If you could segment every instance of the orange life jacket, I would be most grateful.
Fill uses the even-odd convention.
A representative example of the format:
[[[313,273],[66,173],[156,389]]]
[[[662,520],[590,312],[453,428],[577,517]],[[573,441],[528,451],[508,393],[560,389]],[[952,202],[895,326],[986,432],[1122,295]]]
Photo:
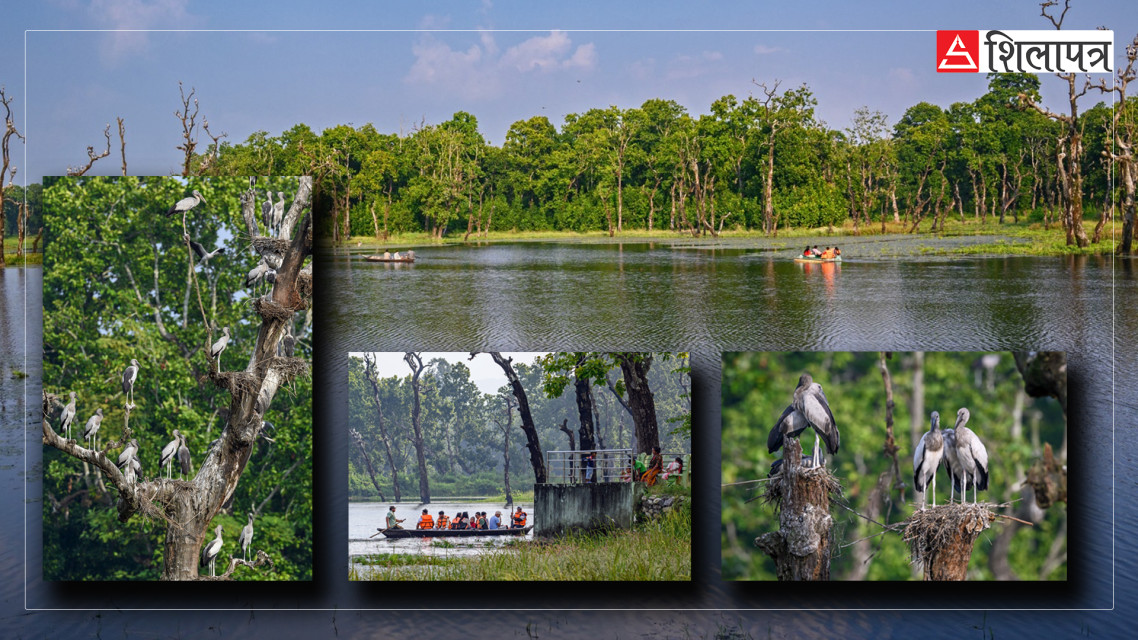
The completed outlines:
[[[449,524],[449,518],[444,515],[440,515],[438,521],[437,529],[447,529]]]
[[[524,527],[526,523],[527,515],[524,511],[522,512],[515,512],[512,518],[513,525],[517,527]]]
[[[828,249],[823,252],[821,257],[824,259],[830,259],[834,257],[835,255],[833,250],[832,249]]]
[[[418,529],[430,529],[434,528],[434,521],[432,516],[428,514],[423,514],[420,519],[417,526]]]

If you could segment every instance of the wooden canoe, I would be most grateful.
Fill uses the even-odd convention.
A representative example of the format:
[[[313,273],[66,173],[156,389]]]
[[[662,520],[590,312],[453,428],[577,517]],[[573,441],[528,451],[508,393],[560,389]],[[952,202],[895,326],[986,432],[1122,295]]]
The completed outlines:
[[[802,263],[824,263],[841,262],[842,260],[841,256],[836,257],[827,259],[815,258],[806,258],[801,256],[794,259],[795,262]]]
[[[470,529],[459,530],[443,529],[376,529],[386,537],[395,539],[402,538],[466,537],[491,536],[515,536],[524,535],[534,528],[530,525],[524,528],[487,530],[478,529],[474,530]]]
[[[364,257],[367,261],[376,262],[384,262],[407,263],[412,263],[416,260],[413,258],[401,257],[397,259],[395,258],[385,258],[381,255],[372,255]]]

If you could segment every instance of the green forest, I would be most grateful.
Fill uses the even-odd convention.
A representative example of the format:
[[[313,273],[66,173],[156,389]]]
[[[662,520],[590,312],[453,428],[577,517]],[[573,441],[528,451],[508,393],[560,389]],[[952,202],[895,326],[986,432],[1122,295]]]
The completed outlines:
[[[894,123],[884,114],[864,107],[853,110],[851,126],[838,130],[817,118],[815,94],[808,85],[787,88],[775,82],[739,88],[739,95],[723,95],[697,115],[666,96],[649,100],[637,107],[598,106],[555,123],[540,114],[513,123],[500,146],[486,142],[475,114],[459,111],[448,122],[422,123],[409,132],[384,133],[371,126],[336,126],[318,133],[301,123],[275,137],[261,130],[236,145],[223,140],[200,164],[214,174],[310,174],[316,176],[330,216],[323,231],[335,243],[371,238],[386,240],[400,234],[441,239],[499,232],[579,232],[717,235],[730,231],[775,234],[787,229],[865,233],[946,230],[946,224],[995,232],[1019,223],[1064,230],[1066,246],[1114,248],[1108,223],[1120,201],[1128,220],[1133,220],[1133,188],[1114,176],[1116,164],[1130,172],[1130,163],[1110,155],[1116,134],[1123,143],[1132,135],[1136,102],[1131,97],[1112,109],[1109,93],[1085,92],[1072,113],[1039,105],[1040,77],[1028,74],[990,74],[987,92],[971,101],[944,106],[918,101]],[[1129,222],[1123,236],[1134,235]]]
[[[967,569],[968,580],[1067,580],[1067,504],[1055,502],[1045,509],[1038,507],[1029,478],[1049,444],[1057,461],[1065,466],[1067,441],[1065,410],[1058,398],[1028,396],[1029,385],[1011,353],[914,352],[889,354],[869,353],[725,353],[723,359],[722,412],[722,575],[727,580],[775,580],[775,563],[753,544],[757,536],[780,529],[775,507],[761,499],[772,463],[781,458],[782,452],[768,453],[767,435],[791,400],[800,374],[809,373],[823,388],[840,433],[840,450],[825,463],[841,485],[841,495],[832,505],[831,576],[839,580],[920,580],[921,568],[910,563],[909,550],[900,532],[884,529],[907,520],[920,505],[914,489],[913,455],[916,444],[930,427],[930,412],[939,411],[942,429],[952,428],[959,407],[970,409],[969,427],[985,444],[990,462],[989,489],[980,492],[979,501],[993,503],[995,512],[1024,522],[1001,517],[977,539]],[[939,469],[935,504],[948,503],[951,486],[944,470]],[[804,453],[812,452],[815,438],[809,429],[800,436]],[[890,422],[895,443],[897,468],[886,444]],[[889,412],[882,363],[889,375],[893,406]]]
[[[247,178],[81,178],[48,179],[43,192],[48,250],[45,254],[43,380],[45,407],[43,477],[44,579],[50,581],[196,579],[201,546],[214,538],[214,526],[222,525],[224,541],[217,563],[219,577],[232,557],[243,558],[236,542],[249,514],[255,516],[250,560],[262,549],[272,564],[235,569],[234,580],[310,580],[312,575],[312,383],[306,372],[311,361],[311,316],[305,309],[311,288],[310,263],[302,269],[311,242],[310,179],[284,178]],[[265,189],[284,192],[293,200],[278,237],[245,215],[259,207]],[[180,432],[190,455],[191,474],[183,476],[175,459],[169,481],[159,453]],[[260,262],[284,255],[274,285],[247,285],[247,274]],[[98,408],[104,416],[93,452],[79,434]],[[136,440],[137,473],[114,465],[131,439]],[[162,215],[191,192],[201,193],[201,202],[183,215]],[[60,410],[74,392],[76,412],[68,440],[60,422]],[[128,403],[122,376],[133,358],[140,364]],[[190,241],[226,250],[205,260],[190,250]],[[213,358],[224,327],[231,337],[226,348]]]
[[[411,354],[419,372],[416,391],[410,363],[396,372],[369,364],[372,354],[352,353],[349,362],[349,428],[352,435],[349,457],[349,497],[354,500],[420,500],[424,477],[429,497],[507,497],[506,466],[513,496],[531,495],[535,474],[517,400],[503,373],[503,386],[494,394],[481,392],[471,377],[467,353],[423,361],[419,354]],[[653,396],[659,447],[665,452],[690,453],[691,425],[690,371],[687,354],[609,354],[568,352],[520,357],[509,363],[525,393],[540,451],[580,449],[650,449],[651,443],[633,441],[637,427],[626,404],[631,401],[618,356],[647,365],[646,380]],[[577,402],[585,396],[593,409],[586,412],[592,424],[584,426]],[[415,426],[416,393],[419,405],[419,427]],[[423,451],[423,466],[419,467],[418,450]],[[489,361],[491,354],[484,353],[475,357]],[[421,435],[421,447],[416,446],[416,430]]]

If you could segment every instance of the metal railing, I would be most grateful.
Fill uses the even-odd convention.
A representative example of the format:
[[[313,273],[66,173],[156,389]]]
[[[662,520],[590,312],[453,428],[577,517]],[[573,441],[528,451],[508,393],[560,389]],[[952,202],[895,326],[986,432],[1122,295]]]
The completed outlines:
[[[633,453],[632,449],[607,449],[603,450],[573,451],[545,451],[545,459],[547,482],[553,484],[578,484],[588,482],[598,483],[631,482]],[[589,466],[585,458],[586,454],[593,454],[592,477],[588,477]]]

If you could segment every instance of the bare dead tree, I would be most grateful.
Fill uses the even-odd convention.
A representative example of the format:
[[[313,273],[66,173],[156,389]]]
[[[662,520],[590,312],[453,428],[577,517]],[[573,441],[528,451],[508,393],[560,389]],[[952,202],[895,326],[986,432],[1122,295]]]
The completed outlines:
[[[352,429],[349,434],[353,441],[357,446],[363,456],[368,473],[373,485],[376,490],[380,500],[386,500],[370,457],[365,446],[362,435],[357,430]],[[395,501],[399,501],[398,496]]]
[[[271,293],[254,301],[252,307],[262,319],[248,367],[242,371],[211,371],[204,377],[230,394],[229,406],[217,445],[208,450],[195,476],[189,481],[161,479],[129,482],[105,453],[110,444],[99,450],[87,449],[55,433],[48,419],[60,402],[54,395],[43,393],[43,443],[97,468],[118,492],[117,515],[123,523],[136,514],[163,522],[166,528],[162,580],[197,580],[197,557],[212,520],[232,497],[256,446],[264,415],[281,386],[308,372],[308,364],[302,359],[277,356],[277,348],[295,312],[308,308],[311,300],[311,272],[304,264],[311,255],[313,240],[311,212],[312,178],[302,178],[295,198],[285,218],[279,240],[283,256]],[[247,224],[255,224],[251,189],[241,195],[242,213]],[[268,247],[253,246],[259,252],[268,251]],[[129,437],[129,421],[124,428],[124,436]],[[290,237],[295,225],[297,236]]]
[[[1082,177],[1081,160],[1083,153],[1082,129],[1079,122],[1078,101],[1092,85],[1088,80],[1080,90],[1077,86],[1077,73],[1056,73],[1056,76],[1068,83],[1069,114],[1054,112],[1038,104],[1029,95],[1021,93],[1018,98],[1021,105],[1030,108],[1060,124],[1065,131],[1058,141],[1059,150],[1058,162],[1064,206],[1063,222],[1067,244],[1084,248],[1090,245],[1083,226]],[[1061,30],[1064,19],[1070,7],[1070,0],[1064,0],[1064,7],[1057,17],[1051,9],[1058,4],[1057,0],[1046,0],[1040,4],[1042,17],[1046,18],[1057,30]]]
[[[17,168],[11,164],[10,147],[11,138],[14,136],[22,142],[24,138],[15,127],[11,107],[12,98],[7,95],[3,86],[0,86],[0,104],[5,112],[5,129],[0,141],[0,268],[5,267],[6,263],[4,253],[5,222],[3,214],[3,207],[5,200],[5,191],[13,185]]]
[[[1127,65],[1117,71],[1117,77],[1113,85],[1108,87],[1104,79],[1092,86],[1103,93],[1117,93],[1117,99],[1111,125],[1116,151],[1105,149],[1102,154],[1117,165],[1117,176],[1122,178],[1123,192],[1122,210],[1123,214],[1123,228],[1118,253],[1127,255],[1131,254],[1135,232],[1136,186],[1138,182],[1138,166],[1135,161],[1134,148],[1135,123],[1133,119],[1135,105],[1126,103],[1128,86],[1136,77],[1135,63],[1138,58],[1138,34],[1126,49]]]
[[[173,115],[181,121],[183,142],[175,148],[183,152],[182,177],[188,177],[191,173],[191,163],[197,144],[195,136],[196,121],[199,111],[198,101],[194,96],[197,90],[192,87],[188,96],[184,91],[183,83],[179,80],[179,89],[182,106],[181,111],[175,111]]]
[[[208,119],[203,119],[202,124],[202,128],[211,141],[208,148],[208,152],[199,164],[198,171],[199,175],[207,174],[214,166],[219,157],[220,141],[229,135],[224,131],[216,136],[210,131]]]
[[[380,393],[378,367],[375,358],[368,358],[365,354],[365,376],[368,380],[372,388],[374,401],[377,413],[377,421],[382,442],[384,446],[389,466],[392,472],[394,497],[397,502],[401,500],[401,496],[398,479],[398,470],[393,453],[393,449],[384,418]]]
[[[502,398],[505,405],[504,413],[505,419],[501,420],[497,418],[491,418],[502,433],[503,437],[504,479],[505,488],[506,506],[508,507],[513,504],[512,497],[512,492],[510,482],[510,458],[509,435],[512,428],[513,410],[516,403],[510,396],[503,396]]]
[[[120,140],[120,151],[122,163],[122,176],[127,176],[127,163],[125,151],[125,127],[123,118],[119,117],[117,118],[118,132]]]
[[[802,467],[802,446],[797,438],[788,438],[784,441],[781,471],[769,480],[764,498],[778,505],[779,530],[761,535],[754,540],[755,545],[775,561],[778,581],[826,581],[830,579],[830,562],[833,544],[833,519],[829,512],[831,495],[840,493],[840,485],[826,467]]]
[[[106,146],[103,152],[96,154],[93,146],[87,146],[88,163],[84,166],[78,167],[68,167],[67,176],[72,177],[84,176],[93,166],[96,161],[110,155],[110,146],[111,142],[110,127],[109,123],[105,126],[104,134],[106,141]]]
[[[512,358],[504,358],[500,352],[489,352],[492,358],[502,369],[510,383],[512,392],[517,402],[517,406],[521,422],[521,427],[527,438],[527,446],[530,456],[530,462],[534,472],[536,484],[546,484],[547,478],[542,456],[542,451],[538,435],[529,406],[528,398],[518,376],[512,366]],[[471,352],[472,359],[478,352]]]
[[[426,367],[422,363],[421,354],[414,352],[405,352],[404,359],[412,371],[411,384],[413,392],[412,415],[413,443],[416,451],[419,473],[419,482],[420,500],[422,504],[430,504],[430,495],[427,470],[420,418],[421,407],[420,402],[421,388],[420,377]]]

